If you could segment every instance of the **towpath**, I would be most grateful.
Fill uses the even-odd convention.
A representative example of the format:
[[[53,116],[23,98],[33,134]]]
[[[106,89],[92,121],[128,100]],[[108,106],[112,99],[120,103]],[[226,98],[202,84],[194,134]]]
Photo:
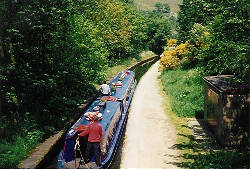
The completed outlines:
[[[164,101],[163,96],[164,98],[160,85],[160,72],[158,72],[158,62],[151,67],[147,73],[143,76],[138,84],[135,92],[133,98],[130,109],[125,136],[122,149],[121,160],[120,168],[124,169],[139,168],[163,168],[167,169],[176,168],[175,162],[177,162],[178,152],[177,150],[172,148],[176,143],[176,133],[175,129],[171,124],[164,110],[163,101]]]

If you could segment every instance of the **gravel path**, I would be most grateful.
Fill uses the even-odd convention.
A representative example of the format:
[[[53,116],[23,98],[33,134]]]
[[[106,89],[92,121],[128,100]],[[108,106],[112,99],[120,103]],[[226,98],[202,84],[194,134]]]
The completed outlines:
[[[170,123],[166,114],[163,107],[163,98],[162,91],[160,87],[160,82],[159,78],[160,72],[158,72],[158,62],[149,69],[149,70],[141,79],[136,89],[131,105],[130,110],[125,136],[124,144],[122,150],[121,163],[120,168],[124,169],[133,168],[167,168],[165,169],[177,168],[175,164],[177,161],[178,151],[172,148],[176,143],[176,133],[174,127]]]

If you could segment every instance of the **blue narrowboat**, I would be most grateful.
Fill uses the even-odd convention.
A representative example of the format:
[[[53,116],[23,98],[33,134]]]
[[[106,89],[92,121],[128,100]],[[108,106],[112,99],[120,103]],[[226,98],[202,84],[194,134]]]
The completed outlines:
[[[100,118],[99,123],[102,127],[103,131],[103,134],[100,145],[101,149],[101,160],[102,168],[108,168],[110,165],[114,156],[123,132],[127,119],[128,115],[128,111],[133,95],[136,85],[135,73],[129,70],[125,70],[118,73],[111,81],[109,85],[112,92],[110,96],[103,96],[101,95],[95,100],[92,103],[73,126],[68,130],[66,134],[63,148],[59,154],[58,159],[58,169],[79,168],[98,168],[95,163],[94,155],[92,155],[91,160],[92,161],[87,164],[84,163],[84,153],[86,148],[87,140],[88,135],[83,135],[79,134],[79,128],[86,126],[90,123],[91,113],[97,113],[96,115]]]

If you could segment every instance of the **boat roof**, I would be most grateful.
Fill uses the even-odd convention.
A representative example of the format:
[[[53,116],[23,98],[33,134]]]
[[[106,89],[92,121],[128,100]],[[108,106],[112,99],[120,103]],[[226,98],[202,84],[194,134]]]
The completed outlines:
[[[121,103],[117,101],[106,101],[106,105],[104,110],[100,110],[100,111],[102,114],[102,120],[99,121],[99,123],[102,127],[103,131],[104,134],[106,132],[112,119],[116,112],[117,112],[118,108],[120,109],[120,105]],[[91,122],[85,118],[84,113],[88,112],[92,112],[94,107],[99,105],[100,101],[101,100],[95,100],[83,114],[79,119],[71,128],[67,134],[67,136],[71,136],[75,134],[76,130],[76,128],[80,125],[87,125]]]
[[[124,99],[126,92],[130,83],[132,79],[135,75],[136,74],[132,71],[128,71],[129,73],[130,74],[126,74],[126,75],[122,80],[122,87],[118,87],[117,86],[116,91],[114,95],[113,94],[111,95],[119,99]],[[120,77],[122,76],[123,72],[119,72],[117,76],[110,82],[109,86],[112,87],[112,83],[114,83],[118,82]]]
[[[114,79],[110,82],[109,86],[112,87],[112,83],[115,83],[119,81],[119,79],[123,74],[124,73],[128,72],[122,80],[122,87],[117,87],[116,90],[115,94],[112,95],[112,96],[117,98],[118,99],[124,99],[126,92],[131,81],[135,75],[135,72],[126,70],[124,71],[119,72],[117,76],[113,78]],[[106,105],[104,110],[101,110],[102,116],[102,120],[99,121],[103,129],[104,134],[108,128],[111,121],[115,113],[120,106],[121,102],[117,101],[106,101]],[[68,132],[67,135],[67,136],[71,136],[75,134],[76,130],[77,127],[82,124],[85,125],[87,125],[91,122],[84,117],[84,113],[88,112],[92,112],[94,107],[99,105],[101,96],[94,101],[93,102],[78,120],[71,128]]]

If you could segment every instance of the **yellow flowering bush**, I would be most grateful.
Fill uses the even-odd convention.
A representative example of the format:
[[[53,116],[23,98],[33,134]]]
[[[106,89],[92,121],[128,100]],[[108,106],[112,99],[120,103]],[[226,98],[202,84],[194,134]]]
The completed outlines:
[[[181,62],[180,62],[184,57],[184,55],[188,53],[188,50],[190,46],[188,42],[182,43],[180,45],[176,46],[177,39],[171,39],[169,40],[168,41],[168,47],[175,47],[173,48],[167,48],[171,50],[166,50],[164,51],[160,60],[160,64],[159,69],[162,70],[173,69],[177,67]]]
[[[182,59],[185,54],[187,54],[189,45],[189,43],[187,42],[183,43],[182,43],[175,48],[176,52],[178,57]]]
[[[169,51],[165,51],[164,50],[163,55],[160,60],[160,64],[159,69],[162,70],[172,69],[176,68],[179,64],[179,60],[180,61],[175,50],[167,50]]]
[[[211,34],[210,33],[206,31],[205,33],[204,31],[204,36],[207,37]]]
[[[175,47],[177,42],[177,40],[175,39],[169,39],[167,42],[167,46],[170,47]]]

